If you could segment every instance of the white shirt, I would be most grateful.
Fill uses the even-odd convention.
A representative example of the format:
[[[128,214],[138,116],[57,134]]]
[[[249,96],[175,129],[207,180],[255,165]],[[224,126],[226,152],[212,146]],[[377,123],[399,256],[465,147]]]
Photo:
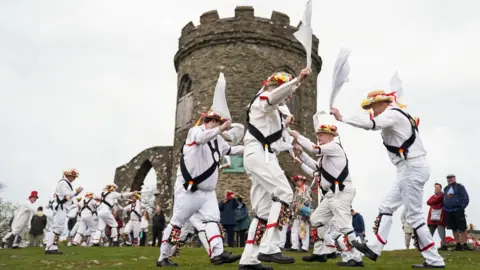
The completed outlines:
[[[211,151],[207,143],[210,142],[213,148],[215,148],[214,140],[216,139],[218,143],[218,150],[220,154],[217,161],[220,162],[221,158],[226,155],[243,155],[244,146],[239,145],[235,146],[230,146],[220,135],[220,129],[218,128],[207,129],[204,124],[190,129],[188,133],[185,145],[183,147],[183,156],[186,168],[192,178],[195,178],[199,176],[210,168],[214,162]],[[218,170],[217,168],[213,174],[197,186],[199,190],[210,191],[215,190],[217,184],[218,174]],[[182,185],[191,179],[184,179],[180,167],[178,165],[176,185]]]
[[[137,200],[137,201],[131,203],[127,205],[124,209],[127,212],[125,213],[130,213],[130,220],[135,221],[141,221],[141,218],[143,214],[144,209],[144,205],[140,202],[142,201]],[[140,215],[140,219],[135,212],[131,210],[135,210],[138,215]]]
[[[87,198],[83,200],[80,206],[82,207],[79,209],[83,209],[80,214],[83,215],[86,213],[89,215],[90,215],[95,211],[96,205],[96,201],[92,198]],[[86,206],[88,206],[88,208],[83,208]]]
[[[121,193],[114,191],[108,193],[108,191],[104,191],[103,194],[108,194],[102,199],[105,201],[113,208],[116,204],[117,205],[119,197],[120,198],[127,198],[133,195],[133,192],[129,192]],[[101,203],[98,208],[102,208],[106,207],[110,208],[109,206],[104,203]]]
[[[303,162],[301,166],[302,170],[310,176],[315,177],[316,170],[321,166],[327,172],[334,177],[338,177],[344,169],[347,164],[347,160],[345,152],[339,144],[333,141],[322,145],[318,145],[314,144],[309,140],[303,136],[300,135],[297,141],[303,148],[316,155],[321,158],[316,161],[310,157],[307,153],[303,152],[299,157]],[[323,176],[320,176],[320,185],[324,191],[330,191],[331,183],[326,180]],[[352,181],[349,173],[343,183],[347,187],[352,187]]]
[[[262,92],[259,97],[256,98],[250,107],[249,118],[250,123],[254,126],[266,137],[278,131],[282,128],[282,123],[283,119],[280,117],[279,110],[286,98],[294,92],[299,85],[298,79],[296,78],[291,81],[283,84],[271,92],[267,91]],[[245,146],[252,144],[260,144],[251,133],[247,131],[244,137],[244,142]],[[270,146],[271,150],[277,153],[283,150],[279,148],[279,140]]]
[[[30,221],[31,217],[36,213],[37,209],[34,202],[33,204],[30,200],[26,200],[21,203],[15,213],[13,222],[17,221],[18,222],[22,221],[22,223],[25,222]]]
[[[54,204],[54,210],[58,204],[58,201],[62,201],[64,199],[68,196],[69,197],[69,201],[65,202],[63,205],[63,209],[69,211],[72,209],[74,201],[72,200],[76,194],[76,192],[73,188],[73,185],[71,188],[72,183],[67,179],[64,178],[58,182],[55,192],[56,198]]]
[[[411,124],[407,117],[395,110],[391,110],[395,107],[391,106],[382,113],[370,120],[368,115],[347,117],[343,117],[342,122],[349,124],[353,126],[367,130],[381,130],[384,143],[391,146],[400,147],[405,141],[409,139],[412,134],[412,129]],[[422,141],[418,132],[416,132],[416,137],[415,141],[408,150],[407,160],[418,157],[425,156],[427,152],[423,145]],[[395,154],[388,152],[389,157],[394,165],[397,165],[404,160]],[[373,128],[375,122],[375,128]]]

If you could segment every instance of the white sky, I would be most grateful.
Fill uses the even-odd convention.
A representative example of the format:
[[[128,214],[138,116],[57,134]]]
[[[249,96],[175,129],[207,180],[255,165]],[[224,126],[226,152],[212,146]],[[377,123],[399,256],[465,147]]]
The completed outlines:
[[[64,168],[74,167],[80,170],[81,177],[76,184],[97,192],[107,183],[113,181],[115,168],[127,162],[140,151],[151,146],[172,144],[175,114],[176,78],[173,62],[182,26],[192,20],[197,26],[201,13],[216,8],[221,17],[232,17],[236,5],[253,5],[256,16],[269,18],[273,9],[289,14],[292,25],[297,25],[303,15],[304,1],[243,1],[219,0],[197,1],[157,1],[3,1],[0,5],[0,118],[2,126],[0,137],[0,179],[9,187],[0,195],[13,202],[23,200],[31,190],[38,190],[43,204],[52,192]],[[320,53],[324,61],[323,70],[319,77],[319,105],[325,104],[330,88],[333,63],[342,45],[350,49],[351,81],[344,86],[335,104],[345,113],[358,112],[361,99],[370,90],[387,87],[391,76],[397,69],[404,84],[406,102],[411,110],[421,118],[420,133],[429,153],[428,157],[432,168],[430,181],[426,185],[425,201],[430,195],[435,182],[445,183],[444,175],[455,172],[459,182],[464,183],[471,196],[467,220],[480,226],[480,216],[472,216],[480,199],[472,195],[480,186],[477,178],[475,151],[479,148],[480,126],[476,116],[480,82],[476,65],[480,61],[478,31],[480,24],[478,1],[425,0],[421,1],[351,0],[324,1],[314,0],[312,24],[316,35],[320,40]],[[354,207],[365,216],[368,237],[372,237],[371,230],[380,198],[388,191],[395,176],[395,170],[389,162],[379,134],[339,125],[343,143],[349,156],[352,176],[357,189]],[[397,212],[387,248],[403,248],[403,236]],[[154,182],[154,175],[149,173],[148,182]]]

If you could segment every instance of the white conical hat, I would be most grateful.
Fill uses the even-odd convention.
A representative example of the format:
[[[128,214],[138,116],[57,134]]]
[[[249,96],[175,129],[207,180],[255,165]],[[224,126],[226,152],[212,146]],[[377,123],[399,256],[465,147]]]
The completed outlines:
[[[220,73],[214,92],[213,103],[210,109],[207,113],[202,116],[207,117],[212,117],[223,118],[227,120],[231,120],[231,116],[228,108],[227,103],[225,92],[226,86],[226,81],[223,73]]]
[[[236,123],[234,123],[230,126],[233,127],[229,130],[224,132],[223,135],[227,140],[231,141],[231,145],[237,145],[242,139],[245,133],[245,128],[242,124]]]
[[[314,130],[316,133],[321,132],[330,133],[334,135],[334,136],[338,136],[338,133],[337,128],[335,124],[335,120],[333,116],[328,114],[324,111],[320,110],[313,116]]]

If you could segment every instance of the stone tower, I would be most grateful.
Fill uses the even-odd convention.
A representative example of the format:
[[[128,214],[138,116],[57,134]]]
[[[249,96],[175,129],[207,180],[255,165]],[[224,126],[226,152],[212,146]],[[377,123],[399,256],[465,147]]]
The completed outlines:
[[[276,71],[287,71],[295,77],[306,64],[305,50],[292,34],[298,29],[290,25],[290,20],[287,15],[274,11],[269,19],[254,17],[254,8],[246,6],[236,7],[234,17],[220,19],[217,10],[205,12],[200,18],[200,25],[194,26],[191,21],[183,27],[179,41],[179,49],[174,58],[174,63],[178,76],[177,102],[175,136],[172,154],[172,180],[174,182],[181,148],[186,137],[188,129],[195,124],[201,113],[208,110],[212,102],[214,89],[220,71],[224,73],[227,82],[226,95],[233,122],[245,123],[246,106],[261,87],[261,82]],[[323,63],[318,53],[318,39],[313,37],[312,74],[297,91],[289,106],[296,119],[294,128],[305,134],[313,135],[312,117],[316,110],[317,97],[316,88],[316,79]],[[218,197],[223,197],[224,191],[229,189],[241,195],[248,202],[250,186],[250,181],[242,171],[242,158],[235,160],[237,170],[221,172],[217,191]],[[292,159],[286,152],[279,157],[287,176],[300,170],[292,163]]]

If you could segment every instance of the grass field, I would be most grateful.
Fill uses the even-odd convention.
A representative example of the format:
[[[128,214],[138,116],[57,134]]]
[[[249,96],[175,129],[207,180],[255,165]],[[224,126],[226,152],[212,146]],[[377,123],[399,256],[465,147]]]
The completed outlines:
[[[96,248],[68,247],[62,247],[63,255],[44,255],[42,248],[28,248],[16,250],[8,249],[0,249],[0,269],[87,269],[152,269],[156,268],[155,264],[158,257],[158,248],[146,247],[119,247],[115,248],[101,247]],[[423,262],[422,258],[418,251],[414,250],[398,251],[384,252],[376,263],[372,262],[365,258],[366,269],[410,269],[411,264]],[[179,257],[172,258],[175,262],[179,263],[181,269],[238,269],[238,263],[220,266],[212,266],[203,249],[197,248],[183,248]],[[442,253],[446,261],[448,269],[480,269],[480,252],[476,251],[448,251]],[[307,253],[287,253],[295,257],[297,263],[290,265],[267,264],[277,269],[338,269],[333,260],[326,263],[305,263],[300,258]],[[240,254],[241,249],[229,249],[235,254]]]

